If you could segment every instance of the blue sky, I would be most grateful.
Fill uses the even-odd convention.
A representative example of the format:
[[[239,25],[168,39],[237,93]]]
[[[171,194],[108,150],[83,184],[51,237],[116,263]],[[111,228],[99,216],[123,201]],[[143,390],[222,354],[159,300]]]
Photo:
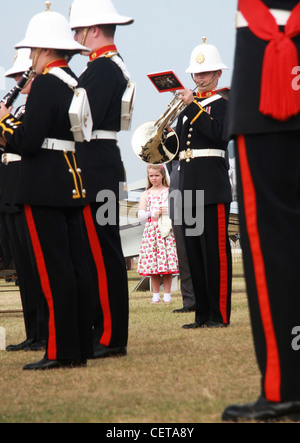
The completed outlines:
[[[170,70],[174,71],[186,87],[193,89],[193,83],[189,75],[184,72],[189,64],[190,55],[193,48],[202,42],[202,37],[207,36],[207,42],[215,45],[219,50],[224,63],[229,67],[230,71],[225,71],[218,86],[230,86],[234,54],[235,38],[235,15],[237,0],[187,0],[183,1],[149,0],[113,0],[115,6],[119,13],[123,15],[133,17],[135,21],[134,25],[118,27],[115,42],[137,87],[137,92],[134,115],[132,123],[131,131],[120,133],[118,138],[129,183],[145,178],[146,172],[146,167],[133,153],[131,147],[131,140],[132,132],[141,124],[147,121],[156,120],[163,113],[172,97],[171,93],[159,94],[147,77],[148,73]],[[32,16],[45,10],[45,0],[9,0],[2,9],[1,19],[2,37],[0,44],[1,61],[0,66],[0,88],[2,96],[15,85],[13,81],[4,79],[3,73],[12,66],[13,59],[15,52],[14,45],[24,38],[27,26]],[[67,17],[72,0],[52,0],[52,10],[62,13]],[[87,64],[87,57],[78,55],[71,61],[71,67],[78,76]]]

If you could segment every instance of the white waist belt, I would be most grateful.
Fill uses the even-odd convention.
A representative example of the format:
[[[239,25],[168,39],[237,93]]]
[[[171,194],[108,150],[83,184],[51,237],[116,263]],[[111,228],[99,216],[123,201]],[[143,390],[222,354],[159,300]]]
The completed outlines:
[[[225,152],[224,150],[214,149],[188,149],[188,150],[181,152],[180,151],[179,158],[180,160],[184,160],[189,161],[194,158],[205,157],[220,157],[225,158]]]
[[[48,138],[46,138],[43,143],[41,147],[44,149],[52,150],[65,151],[75,152],[75,142],[73,141],[56,139]]]
[[[270,9],[270,13],[273,15],[276,20],[276,21],[279,26],[285,26],[292,12],[288,10]],[[236,17],[236,28],[248,27],[248,23],[241,12],[237,10]]]
[[[92,132],[92,136],[91,139],[105,139],[116,140],[117,138],[117,132],[115,131],[100,130],[96,130]]]
[[[22,157],[21,156],[16,154],[4,153],[1,158],[2,163],[7,165],[12,162],[21,161],[22,159]]]

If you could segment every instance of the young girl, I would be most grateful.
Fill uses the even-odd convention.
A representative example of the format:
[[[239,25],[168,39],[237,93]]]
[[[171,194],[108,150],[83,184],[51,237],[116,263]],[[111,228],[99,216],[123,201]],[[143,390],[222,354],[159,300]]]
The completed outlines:
[[[137,271],[140,275],[151,277],[153,293],[152,303],[158,303],[160,300],[160,279],[162,274],[164,281],[164,303],[171,303],[171,293],[172,274],[178,273],[178,262],[175,239],[171,227],[169,232],[160,229],[159,222],[163,215],[168,213],[168,201],[169,185],[164,167],[160,165],[150,165],[148,168],[148,185],[146,190],[141,197],[138,217],[140,221],[146,221],[140,253]]]

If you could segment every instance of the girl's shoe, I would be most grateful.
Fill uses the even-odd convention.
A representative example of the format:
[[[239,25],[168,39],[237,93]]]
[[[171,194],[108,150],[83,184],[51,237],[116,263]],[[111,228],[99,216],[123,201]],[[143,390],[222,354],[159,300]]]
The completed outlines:
[[[156,304],[160,302],[160,297],[156,297],[154,296],[151,301],[152,304]]]
[[[164,298],[163,299],[164,303],[169,303],[173,300],[172,299],[170,294],[164,294]]]

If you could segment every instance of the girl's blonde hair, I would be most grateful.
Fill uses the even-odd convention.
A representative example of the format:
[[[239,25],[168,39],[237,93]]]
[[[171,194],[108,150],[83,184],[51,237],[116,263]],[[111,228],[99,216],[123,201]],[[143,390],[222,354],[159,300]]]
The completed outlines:
[[[151,170],[152,169],[160,172],[163,178],[162,182],[163,186],[168,187],[169,187],[169,182],[166,173],[165,167],[162,165],[149,165],[147,168],[147,190],[149,190],[152,186],[152,185],[149,179],[149,170]]]

